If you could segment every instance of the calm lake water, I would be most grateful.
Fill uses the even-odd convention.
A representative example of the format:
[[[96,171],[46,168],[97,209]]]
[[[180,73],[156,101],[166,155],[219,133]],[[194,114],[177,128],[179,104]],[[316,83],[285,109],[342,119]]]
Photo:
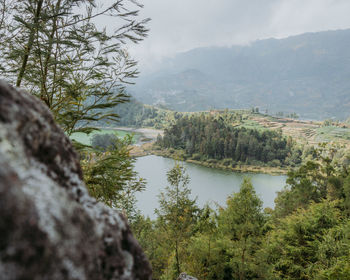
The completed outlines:
[[[282,175],[274,176],[265,174],[239,173],[209,168],[194,164],[183,162],[183,164],[186,168],[190,179],[189,187],[192,191],[192,198],[197,197],[197,201],[200,206],[204,206],[208,202],[214,209],[217,202],[220,205],[224,206],[227,198],[231,194],[238,191],[244,177],[250,177],[256,192],[262,200],[264,207],[274,207],[274,200],[276,196],[276,192],[281,190],[284,186],[286,181],[286,176]],[[137,195],[138,202],[137,205],[144,215],[155,218],[154,209],[158,207],[158,195],[164,188],[167,185],[166,172],[174,166],[174,160],[157,156],[151,155],[138,158],[135,164],[135,169],[139,175],[147,180],[147,185],[145,191]]]

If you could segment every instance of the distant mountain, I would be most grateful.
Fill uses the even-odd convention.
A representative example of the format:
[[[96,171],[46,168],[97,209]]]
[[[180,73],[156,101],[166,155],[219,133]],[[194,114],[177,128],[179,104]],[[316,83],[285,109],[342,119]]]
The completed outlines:
[[[332,118],[345,119],[350,116],[350,29],[348,30],[329,31],[314,33],[308,33],[283,39],[270,39],[257,41],[248,46],[200,48],[176,55],[175,57],[164,61],[156,72],[151,75],[142,77],[130,91],[139,100],[148,104],[161,104],[171,109],[182,111],[206,110],[213,108],[242,108],[259,107],[261,111],[267,109],[270,113],[282,111],[288,113],[297,112],[301,117],[315,119]]]

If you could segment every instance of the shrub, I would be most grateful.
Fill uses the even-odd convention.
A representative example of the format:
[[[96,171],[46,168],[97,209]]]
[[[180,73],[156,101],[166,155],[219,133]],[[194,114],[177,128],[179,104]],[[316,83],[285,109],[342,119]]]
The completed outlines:
[[[192,155],[192,159],[195,160],[201,160],[201,154],[197,153],[195,153]]]
[[[280,160],[276,159],[271,161],[267,164],[271,167],[277,167],[281,166],[281,164]]]
[[[222,161],[222,164],[225,166],[230,166],[228,165],[232,164],[232,159],[228,158],[224,158]]]
[[[209,159],[206,161],[210,164],[216,164],[218,161],[215,159]]]
[[[116,147],[118,138],[115,134],[96,134],[92,137],[91,142],[91,146],[95,149],[105,151],[109,149],[113,149],[113,151]]]

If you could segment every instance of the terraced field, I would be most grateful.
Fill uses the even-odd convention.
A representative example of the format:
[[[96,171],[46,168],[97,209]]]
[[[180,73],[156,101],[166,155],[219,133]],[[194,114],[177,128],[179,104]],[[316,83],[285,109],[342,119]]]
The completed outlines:
[[[284,118],[276,118],[268,116],[260,115],[254,115],[250,116],[246,122],[248,128],[254,127],[252,121],[256,123],[255,127],[262,127],[268,129],[281,129],[284,135],[293,137],[296,140],[303,143],[307,143],[316,145],[320,143],[333,142],[350,146],[350,128],[349,124],[339,123],[337,125],[329,126],[323,126],[322,122],[310,121],[297,120]],[[245,127],[245,124],[241,125]]]

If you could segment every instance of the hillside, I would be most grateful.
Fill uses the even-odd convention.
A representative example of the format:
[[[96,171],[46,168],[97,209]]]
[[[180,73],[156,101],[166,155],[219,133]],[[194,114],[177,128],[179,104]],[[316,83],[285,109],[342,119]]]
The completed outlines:
[[[116,107],[114,112],[120,116],[118,126],[125,127],[142,128],[149,127],[163,130],[169,127],[182,117],[199,116],[202,114],[207,115],[213,115],[224,118],[230,125],[261,130],[281,130],[284,135],[293,137],[298,143],[305,144],[318,145],[322,143],[334,142],[343,145],[350,146],[350,122],[333,122],[330,120],[317,121],[301,120],[285,117],[279,117],[261,113],[253,112],[249,109],[231,110],[212,110],[193,112],[181,112],[164,109],[150,105],[146,105],[132,98],[131,101],[120,105]],[[103,127],[111,127],[111,123],[100,122],[99,125]]]
[[[334,156],[338,162],[343,162],[348,164],[350,159],[350,123],[327,120],[319,121],[300,120],[291,118],[273,116],[257,112],[250,109],[230,110],[212,110],[196,112],[178,112],[164,109],[149,105],[145,105],[133,99],[130,103],[123,104],[115,111],[120,117],[119,125],[128,127],[135,132],[140,131],[140,128],[154,128],[160,130],[156,133],[169,129],[180,120],[188,118],[205,116],[206,117],[212,116],[217,120],[223,119],[226,125],[239,129],[243,128],[256,130],[260,132],[281,132],[284,137],[291,137],[297,143],[299,147],[303,147],[305,154],[309,154],[314,147],[324,147],[328,150],[336,149]],[[133,147],[132,156],[138,156],[150,153],[158,153],[148,143],[140,147]],[[110,123],[100,123],[101,126],[110,127]],[[172,155],[162,153],[162,155],[168,156]],[[181,155],[177,154],[175,156],[181,157]],[[157,136],[153,135],[153,139]]]
[[[267,111],[272,114],[280,111],[291,113],[295,112],[305,119],[316,119],[335,118],[343,120],[349,117],[350,107],[350,52],[350,30],[340,30],[315,33],[309,33],[282,39],[270,39],[257,41],[248,46],[243,46],[200,48],[179,54],[173,58],[165,60],[154,74],[141,76],[136,85],[130,88],[130,92],[142,102],[149,104],[159,104],[178,111],[194,111],[225,108],[242,108],[259,107],[261,111]]]

